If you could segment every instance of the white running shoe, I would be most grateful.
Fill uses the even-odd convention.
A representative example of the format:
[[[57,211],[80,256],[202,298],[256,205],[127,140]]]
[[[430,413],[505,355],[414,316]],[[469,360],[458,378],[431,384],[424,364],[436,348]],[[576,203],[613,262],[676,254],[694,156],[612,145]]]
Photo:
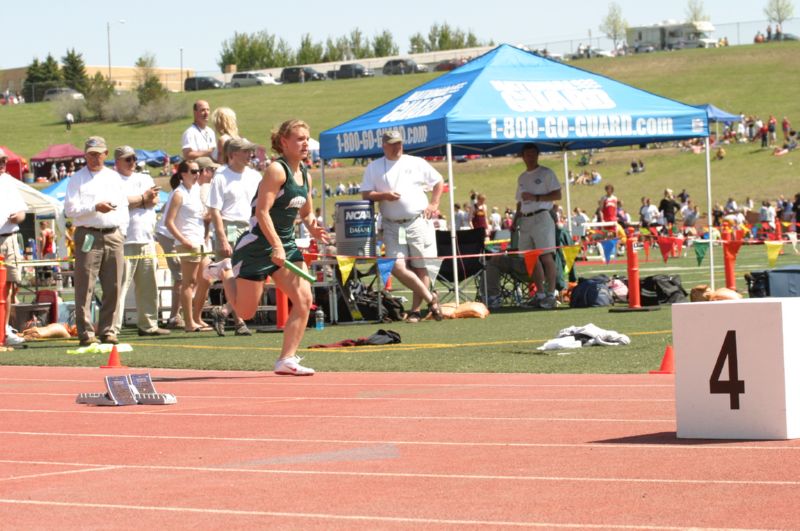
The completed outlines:
[[[203,272],[203,277],[210,282],[218,281],[222,281],[222,274],[223,270],[230,269],[232,268],[230,258],[225,258],[223,260],[209,264]]]
[[[6,334],[5,342],[5,346],[17,346],[21,345],[25,343],[25,339],[10,330],[8,330]]]
[[[275,363],[274,372],[280,375],[307,376],[315,374],[314,369],[300,365],[301,358],[295,355],[284,359],[280,359]]]

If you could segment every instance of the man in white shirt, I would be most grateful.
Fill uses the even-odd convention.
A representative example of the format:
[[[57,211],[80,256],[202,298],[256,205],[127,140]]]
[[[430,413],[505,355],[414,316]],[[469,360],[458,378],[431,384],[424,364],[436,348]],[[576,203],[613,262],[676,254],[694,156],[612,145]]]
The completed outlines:
[[[208,125],[210,114],[210,107],[207,101],[199,100],[194,103],[193,108],[194,120],[191,126],[185,130],[182,136],[182,154],[184,159],[191,160],[205,156],[216,159],[216,137],[214,132]]]
[[[155,207],[158,203],[158,188],[149,174],[135,172],[136,156],[134,149],[129,146],[119,146],[114,152],[116,168],[124,184],[129,214],[129,222],[124,247],[125,260],[123,281],[114,322],[114,330],[117,335],[123,326],[125,302],[131,283],[135,283],[135,295],[138,332],[139,336],[151,336],[166,335],[171,332],[158,327],[158,298],[156,278],[157,262],[155,258],[154,231],[156,220]]]
[[[240,236],[250,228],[252,209],[252,202],[262,178],[258,172],[249,166],[250,157],[258,146],[244,139],[232,138],[226,144],[226,153],[228,164],[219,169],[213,177],[208,202],[209,211],[216,235],[215,253],[217,262],[232,257],[233,247]],[[252,335],[241,318],[236,317],[235,335]],[[220,336],[224,335],[224,320],[217,320],[215,324],[215,330]],[[208,280],[216,279],[216,272],[210,270],[204,275]],[[224,316],[233,313],[233,309],[228,304],[222,311]]]
[[[72,218],[75,228],[75,269],[74,273],[76,324],[81,347],[100,342],[116,344],[118,340],[114,331],[114,320],[125,266],[123,246],[129,218],[124,185],[118,173],[103,166],[109,150],[103,137],[93,136],[85,141],[85,156],[87,164],[70,178],[65,199],[65,212],[67,217]],[[99,279],[103,291],[97,333],[100,339],[96,338],[91,316],[91,304],[95,283]]]
[[[438,212],[439,203],[443,189],[443,178],[428,162],[421,158],[404,154],[402,137],[399,131],[393,130],[382,135],[384,156],[370,163],[366,168],[360,190],[363,199],[378,202],[382,219],[383,239],[386,246],[386,257],[398,258],[391,273],[413,292],[412,308],[408,318],[409,323],[421,320],[419,311],[423,300],[428,303],[429,311],[438,322],[442,317],[437,294],[430,291],[431,282],[429,277],[425,259],[437,256],[435,233],[431,220]],[[430,203],[425,189],[432,189]]]
[[[10,307],[16,299],[16,295],[21,277],[21,257],[19,238],[19,225],[25,218],[28,207],[23,198],[16,188],[12,186],[4,186],[0,203],[0,254],[3,258],[7,276],[5,287],[4,299],[7,303],[4,323],[0,323],[5,331],[5,345],[10,346],[21,344],[25,341],[15,334],[9,325]],[[4,151],[0,148],[0,177],[14,178],[5,172],[8,157]]]
[[[555,222],[551,213],[554,201],[561,199],[561,186],[553,171],[538,164],[540,148],[535,144],[524,144],[521,153],[527,169],[519,176],[516,195],[517,205],[514,226],[519,228],[519,251],[541,249],[542,253],[534,270],[533,279],[537,288],[536,296],[531,302],[532,306],[543,309],[554,309],[557,303],[553,294],[556,284],[556,273],[554,255],[556,248],[555,236],[556,232]]]

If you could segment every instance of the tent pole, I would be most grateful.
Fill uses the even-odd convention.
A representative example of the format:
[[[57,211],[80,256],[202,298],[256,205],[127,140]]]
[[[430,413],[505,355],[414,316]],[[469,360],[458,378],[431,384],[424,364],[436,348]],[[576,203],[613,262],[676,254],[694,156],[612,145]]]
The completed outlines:
[[[709,230],[709,258],[710,280],[710,287],[712,291],[715,289],[714,270],[714,240],[712,206],[711,177],[710,154],[710,146],[709,137],[705,137],[705,144],[706,172],[707,198],[707,206],[708,210],[707,214],[707,218]]]
[[[572,226],[571,219],[572,221],[572,215],[570,189],[568,163],[568,159],[566,147],[562,145],[562,153],[564,172],[565,177],[566,197],[566,230],[570,237],[572,236],[571,230]]]
[[[454,213],[454,193],[455,189],[454,180],[452,158],[452,145],[447,142],[446,149],[448,168],[449,197],[450,207],[450,219],[451,247],[453,255],[452,259],[452,263],[454,275],[455,299],[456,307],[460,304],[460,300],[459,284],[457,262],[457,240],[456,233],[457,229]]]
[[[321,213],[323,221],[323,228],[327,222],[326,212],[325,181],[325,173],[326,159],[320,159],[321,165],[321,181],[320,186],[321,208]]]

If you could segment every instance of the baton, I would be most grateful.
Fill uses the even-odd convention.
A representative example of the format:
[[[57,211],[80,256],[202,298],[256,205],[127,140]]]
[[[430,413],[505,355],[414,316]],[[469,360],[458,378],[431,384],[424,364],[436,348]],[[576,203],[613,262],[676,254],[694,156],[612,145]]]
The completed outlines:
[[[310,283],[314,283],[316,280],[316,278],[307,272],[298,267],[294,263],[287,260],[284,262],[284,266],[290,271],[296,275],[306,280]]]

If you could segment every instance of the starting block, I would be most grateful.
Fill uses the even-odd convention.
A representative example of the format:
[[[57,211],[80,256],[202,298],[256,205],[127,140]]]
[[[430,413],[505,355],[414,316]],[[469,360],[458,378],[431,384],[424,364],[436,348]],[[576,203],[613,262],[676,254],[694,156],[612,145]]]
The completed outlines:
[[[107,393],[82,393],[77,396],[75,403],[105,406],[140,405],[168,405],[177,403],[177,398],[171,394],[157,393],[149,373],[115,376],[109,376],[105,377]]]
[[[742,300],[676,304],[672,306],[674,351],[675,355],[675,385],[677,432],[679,438],[739,439],[800,439],[800,328],[796,325],[800,319],[800,298],[759,298]]]

